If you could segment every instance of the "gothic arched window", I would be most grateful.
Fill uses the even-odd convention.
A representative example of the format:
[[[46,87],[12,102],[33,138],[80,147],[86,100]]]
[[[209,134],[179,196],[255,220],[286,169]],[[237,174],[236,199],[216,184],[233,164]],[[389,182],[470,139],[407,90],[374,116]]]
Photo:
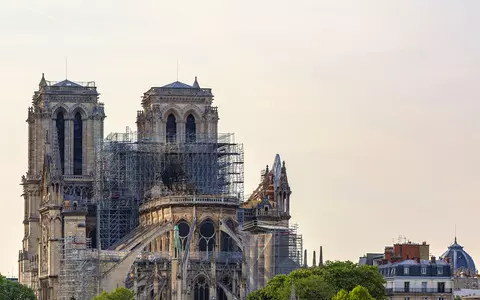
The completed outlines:
[[[209,294],[209,286],[204,276],[199,276],[196,280],[194,286],[194,300],[208,300],[210,299]]]
[[[188,143],[192,143],[196,141],[196,124],[194,116],[191,114],[189,114],[186,120],[186,133],[185,131],[186,137],[186,142]]]
[[[62,111],[57,114],[56,121],[57,138],[59,155],[60,157],[61,169],[62,175],[64,172],[64,161],[65,155],[64,157],[65,149],[65,126],[64,115]]]
[[[82,163],[83,159],[82,154],[83,149],[82,145],[83,131],[83,123],[81,114],[78,111],[75,115],[74,120],[74,149],[73,153],[74,169],[74,175],[82,175]]]
[[[206,220],[201,224],[199,232],[199,251],[209,251],[209,252],[213,250],[215,243],[215,228],[213,222],[209,220]]]
[[[176,124],[176,117],[172,114],[171,114],[167,117],[166,128],[166,138],[167,142],[175,142],[176,140],[177,127]]]
[[[177,224],[179,228],[179,235],[181,242],[182,246],[182,250],[183,252],[186,248],[186,246],[188,235],[190,231],[190,227],[186,221],[182,220]]]

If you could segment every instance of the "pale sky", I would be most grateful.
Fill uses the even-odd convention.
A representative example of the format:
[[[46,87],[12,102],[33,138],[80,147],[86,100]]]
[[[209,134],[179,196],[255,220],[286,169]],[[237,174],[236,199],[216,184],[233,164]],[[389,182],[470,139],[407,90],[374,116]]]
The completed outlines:
[[[245,145],[245,193],[249,194],[258,184],[261,169],[272,164],[277,152],[286,161],[292,196],[293,221],[298,222],[311,260],[311,252],[323,244],[325,260],[357,260],[363,253],[380,251],[400,235],[419,242],[424,240],[431,243],[431,254],[441,255],[453,240],[455,223],[459,241],[480,265],[477,222],[480,186],[480,41],[480,1],[401,0],[303,1],[266,0],[260,1],[107,1],[65,0],[59,1],[0,1],[0,89],[2,93],[3,116],[0,120],[4,133],[0,154],[3,160],[0,232],[0,273],[17,273],[17,260],[23,234],[23,204],[20,177],[27,169],[27,109],[43,72],[48,80],[63,80],[65,76],[65,57],[68,57],[68,79],[80,81],[95,80],[106,108],[105,132],[124,131],[126,125],[133,127],[142,94],[152,86],[161,86],[176,80],[176,60],[180,60],[179,80],[191,84],[197,75],[201,87],[212,87],[220,117],[219,132],[235,132],[237,140]]]

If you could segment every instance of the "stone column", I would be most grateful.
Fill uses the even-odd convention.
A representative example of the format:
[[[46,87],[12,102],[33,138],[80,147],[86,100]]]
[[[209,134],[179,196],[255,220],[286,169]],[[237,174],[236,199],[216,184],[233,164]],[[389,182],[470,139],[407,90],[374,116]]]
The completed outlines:
[[[83,150],[83,174],[88,175],[94,172],[95,154],[95,150],[93,132],[93,121],[91,118],[87,118],[82,122],[84,122],[83,131],[84,129],[83,136],[82,144]]]
[[[275,237],[273,233],[269,233],[271,234],[265,234],[265,238],[264,263],[265,268],[264,279],[264,283],[268,282],[274,275],[273,266],[274,268],[274,244],[275,246],[274,239]]]
[[[258,268],[258,277],[257,279],[258,283],[258,287],[263,287],[265,283],[265,254],[264,250],[265,244],[265,236],[266,235],[262,234],[258,236],[258,264],[257,262]]]
[[[258,256],[259,249],[257,248],[259,247],[258,242],[258,236],[260,235],[252,235],[250,249],[250,272],[248,273],[251,273],[250,278],[250,286],[252,291],[257,289],[259,283],[258,282],[258,273],[259,265],[257,260]]]
[[[166,124],[163,120],[159,119],[158,121],[157,119],[158,133],[158,141],[161,143],[165,143],[166,139]]]
[[[177,119],[177,142],[181,143],[185,142],[185,122],[183,121],[178,121]]]

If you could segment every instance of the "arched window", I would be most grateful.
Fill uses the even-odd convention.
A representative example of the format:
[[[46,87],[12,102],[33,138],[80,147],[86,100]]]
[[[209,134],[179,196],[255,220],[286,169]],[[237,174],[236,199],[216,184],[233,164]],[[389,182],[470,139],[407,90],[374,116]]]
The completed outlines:
[[[83,123],[81,114],[78,111],[75,115],[74,120],[74,154],[73,158],[74,162],[74,175],[82,175],[82,154],[83,149],[82,145],[83,131]]]
[[[166,128],[166,138],[167,142],[175,142],[176,140],[177,127],[176,124],[176,117],[172,114],[171,114],[167,117]]]
[[[59,155],[60,157],[61,169],[62,175],[64,172],[64,161],[65,155],[64,157],[65,149],[65,127],[64,116],[63,112],[59,112],[57,115],[56,120],[57,138]]]
[[[192,143],[196,141],[196,125],[194,116],[191,114],[189,114],[186,120],[186,130],[185,135],[186,133],[186,139],[185,139],[187,143]]]
[[[196,279],[194,287],[194,300],[209,300],[209,286],[205,278],[206,277],[201,276]]]
[[[211,220],[206,220],[201,224],[199,232],[199,251],[212,251],[214,247],[215,243],[215,228]]]
[[[186,248],[187,239],[190,229],[190,227],[186,221],[183,220],[178,223],[179,231],[179,235],[182,246],[182,250],[185,250]]]

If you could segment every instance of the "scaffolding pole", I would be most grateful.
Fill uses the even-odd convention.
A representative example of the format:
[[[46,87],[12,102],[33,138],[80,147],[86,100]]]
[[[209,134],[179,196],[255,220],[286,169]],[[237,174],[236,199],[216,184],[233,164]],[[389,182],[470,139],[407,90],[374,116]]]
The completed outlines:
[[[98,292],[97,288],[98,272],[98,255],[97,251],[92,249],[90,243],[90,239],[78,241],[75,237],[68,237],[61,240],[60,245],[60,266],[59,283],[58,300],[89,300],[96,296]]]
[[[100,153],[97,158],[95,197],[99,204],[99,215],[100,221],[99,236],[102,249],[107,249],[138,225],[138,206],[156,197],[170,194],[221,195],[233,196],[243,201],[244,171],[244,160],[243,145],[235,143],[234,134],[220,134],[213,138],[209,135],[196,135],[194,139],[188,142],[177,142],[169,143],[146,140],[137,141],[136,134],[128,129],[125,133],[115,133],[109,134],[99,147]]]

